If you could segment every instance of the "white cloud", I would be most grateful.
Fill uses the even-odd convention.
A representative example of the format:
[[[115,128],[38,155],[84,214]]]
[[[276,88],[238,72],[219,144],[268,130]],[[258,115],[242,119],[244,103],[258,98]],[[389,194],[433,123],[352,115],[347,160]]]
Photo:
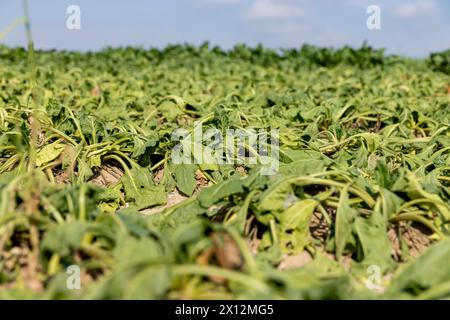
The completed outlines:
[[[304,14],[303,10],[298,6],[291,3],[280,1],[282,0],[255,0],[251,7],[248,15],[250,19],[259,20],[280,20],[299,17],[302,17]]]
[[[427,0],[429,1],[423,0],[418,0],[418,1],[401,4],[394,8],[394,14],[398,17],[403,19],[407,19],[414,18],[419,15],[424,14],[434,13],[436,9],[434,1]]]
[[[410,19],[415,18],[421,15],[430,14],[436,13],[438,10],[436,2],[433,0],[404,0],[395,2],[391,0],[379,0],[375,1],[371,0],[346,0],[346,4],[350,6],[364,8],[372,4],[379,5],[382,9],[382,14],[385,12],[391,15],[401,19]]]

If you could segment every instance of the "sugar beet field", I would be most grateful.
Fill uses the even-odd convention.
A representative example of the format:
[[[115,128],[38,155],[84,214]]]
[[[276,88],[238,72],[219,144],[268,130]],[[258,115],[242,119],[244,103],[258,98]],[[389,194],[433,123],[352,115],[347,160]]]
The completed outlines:
[[[162,50],[126,48],[87,53],[56,51],[36,51],[0,46],[0,298],[81,299],[450,299],[450,51],[433,54],[423,59],[392,56],[366,46],[359,48],[325,49],[305,45],[301,49],[280,51],[240,45],[228,51],[206,45],[199,46],[173,45]]]

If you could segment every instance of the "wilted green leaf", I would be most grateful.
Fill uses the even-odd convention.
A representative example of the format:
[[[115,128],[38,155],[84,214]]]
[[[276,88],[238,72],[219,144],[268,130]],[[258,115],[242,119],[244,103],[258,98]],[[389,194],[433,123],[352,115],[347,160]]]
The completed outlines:
[[[39,150],[36,155],[36,164],[38,167],[50,162],[50,161],[54,160],[60,156],[64,149],[64,145],[58,142],[47,145],[46,145]]]

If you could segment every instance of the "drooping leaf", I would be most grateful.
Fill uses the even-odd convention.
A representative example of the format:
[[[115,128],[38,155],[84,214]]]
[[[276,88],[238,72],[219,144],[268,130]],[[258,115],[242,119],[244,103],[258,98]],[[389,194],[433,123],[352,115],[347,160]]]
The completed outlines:
[[[446,239],[433,245],[417,259],[410,262],[400,270],[394,277],[388,290],[388,296],[394,296],[398,294],[403,294],[409,297],[413,297],[432,289],[442,283],[450,281],[450,270],[447,266],[450,259],[450,239]],[[446,296],[438,297],[443,298],[448,297],[448,291]]]
[[[356,217],[354,224],[355,229],[362,251],[362,263],[365,268],[375,264],[383,273],[393,267],[394,262],[392,258],[392,246],[388,236],[388,221],[387,217],[382,215],[380,205],[379,204],[368,218],[360,217]]]
[[[57,253],[61,256],[65,256],[69,255],[71,251],[78,249],[81,245],[84,235],[87,230],[87,226],[83,223],[78,221],[72,221],[56,226],[48,231],[45,235],[42,242],[42,251],[48,251],[53,253]]]
[[[240,193],[244,191],[243,184],[243,180],[238,178],[232,178],[220,184],[215,185],[204,189],[199,193],[198,198],[199,202],[203,207],[207,208],[211,206],[218,201],[224,198],[234,194]]]
[[[196,173],[197,166],[192,164],[181,164],[175,165],[174,172],[175,178],[177,185],[178,189],[184,194],[188,196],[191,196],[196,186],[195,171]]]
[[[144,209],[152,206],[165,204],[167,200],[167,195],[164,186],[160,185],[155,185],[152,179],[152,175],[150,171],[137,165],[133,165],[132,167],[121,179],[124,188],[125,196],[125,200],[129,202],[138,209]]]
[[[357,215],[357,211],[350,206],[349,203],[348,188],[348,184],[341,192],[337,211],[336,211],[335,234],[336,255],[338,259],[341,257],[344,252],[347,243],[352,231],[352,225]]]
[[[36,156],[36,165],[39,167],[52,161],[59,157],[64,150],[64,145],[60,143],[56,142],[51,144],[43,146],[37,153]]]

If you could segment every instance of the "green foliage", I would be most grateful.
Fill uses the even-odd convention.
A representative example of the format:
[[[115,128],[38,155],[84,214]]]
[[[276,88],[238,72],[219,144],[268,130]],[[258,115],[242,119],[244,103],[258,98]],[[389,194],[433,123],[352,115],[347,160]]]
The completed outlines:
[[[432,53],[430,56],[429,63],[432,69],[436,71],[440,71],[447,74],[450,74],[450,50],[447,50],[442,52],[436,53]]]
[[[110,48],[94,53],[35,51],[36,87],[30,90],[26,49],[0,47],[0,298],[78,299],[83,298],[120,299],[172,299],[228,298],[265,299],[450,298],[449,258],[450,184],[450,109],[448,52],[433,54],[427,60],[417,60],[387,55],[370,47],[333,49],[304,46],[299,49],[277,50],[239,45],[228,51],[205,44],[199,47],[174,45],[163,49]],[[261,175],[261,163],[234,162],[223,164],[208,156],[208,163],[176,164],[171,157],[178,144],[192,145],[191,136],[199,132],[199,122],[205,131],[279,129],[279,170],[272,176]],[[66,267],[75,264],[81,269],[81,290],[66,289]],[[374,266],[380,270],[379,290],[371,290],[366,285]],[[291,258],[306,257],[305,261],[283,269]],[[174,131],[182,129],[189,135],[173,139]]]

